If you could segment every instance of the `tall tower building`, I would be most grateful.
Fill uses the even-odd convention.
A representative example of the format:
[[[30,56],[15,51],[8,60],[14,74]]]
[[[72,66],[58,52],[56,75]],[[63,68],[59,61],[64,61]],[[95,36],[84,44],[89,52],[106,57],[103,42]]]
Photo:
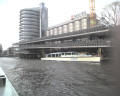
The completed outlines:
[[[41,3],[40,6],[40,38],[45,36],[46,33],[45,32],[47,31],[48,25],[48,8],[46,8],[44,3]]]
[[[20,41],[27,41],[31,40],[35,38],[38,38],[39,36],[39,19],[40,15],[39,12],[40,14],[39,8],[28,8],[26,9],[22,9],[20,12]]]
[[[46,35],[45,34],[45,33],[47,29],[48,25],[48,13],[47,9],[44,5],[44,3],[42,3],[41,2],[40,7],[33,8],[29,8],[23,9],[20,11],[20,31],[19,38],[20,42],[27,41],[29,41],[33,39],[40,38]]]

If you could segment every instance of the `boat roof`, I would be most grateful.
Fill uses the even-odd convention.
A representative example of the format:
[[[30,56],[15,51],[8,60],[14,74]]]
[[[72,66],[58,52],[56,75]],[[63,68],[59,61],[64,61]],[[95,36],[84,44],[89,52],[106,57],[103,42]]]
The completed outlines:
[[[57,54],[68,53],[79,53],[77,52],[72,51],[70,52],[61,52],[49,53],[50,54]],[[48,54],[47,53],[47,55],[48,55]]]

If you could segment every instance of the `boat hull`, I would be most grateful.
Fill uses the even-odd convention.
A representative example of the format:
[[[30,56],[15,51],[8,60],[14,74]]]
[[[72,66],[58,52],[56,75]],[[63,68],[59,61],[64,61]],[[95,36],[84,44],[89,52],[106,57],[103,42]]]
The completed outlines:
[[[48,57],[44,58],[41,58],[41,60],[49,60],[62,61],[80,61],[93,62],[100,62],[101,61],[101,57]]]

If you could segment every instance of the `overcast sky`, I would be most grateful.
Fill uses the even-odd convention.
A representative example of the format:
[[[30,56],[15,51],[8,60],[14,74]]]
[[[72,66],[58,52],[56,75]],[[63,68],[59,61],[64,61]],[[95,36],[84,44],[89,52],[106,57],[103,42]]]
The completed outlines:
[[[70,19],[72,15],[79,13],[83,11],[87,11],[89,14],[89,0],[0,0],[0,42],[5,50],[7,48],[9,47],[14,43],[19,41],[19,13],[20,9],[34,7],[38,7],[41,2],[45,2],[45,3],[48,8],[49,22],[49,26],[52,26],[60,23]],[[115,0],[96,0],[96,12],[99,14],[102,8],[108,4],[109,4],[114,1],[117,1]],[[116,0],[119,1],[120,1],[120,0]]]

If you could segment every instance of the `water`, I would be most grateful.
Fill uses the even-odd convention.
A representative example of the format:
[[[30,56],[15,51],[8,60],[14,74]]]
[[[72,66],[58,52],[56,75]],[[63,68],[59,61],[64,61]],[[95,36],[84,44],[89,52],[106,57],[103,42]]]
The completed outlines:
[[[109,92],[112,92],[111,89],[113,78],[109,76],[109,64],[106,63],[104,64],[84,62],[72,62],[50,61],[30,60],[15,58],[0,58],[0,65],[3,69],[9,79],[19,95],[20,96],[114,96]]]

